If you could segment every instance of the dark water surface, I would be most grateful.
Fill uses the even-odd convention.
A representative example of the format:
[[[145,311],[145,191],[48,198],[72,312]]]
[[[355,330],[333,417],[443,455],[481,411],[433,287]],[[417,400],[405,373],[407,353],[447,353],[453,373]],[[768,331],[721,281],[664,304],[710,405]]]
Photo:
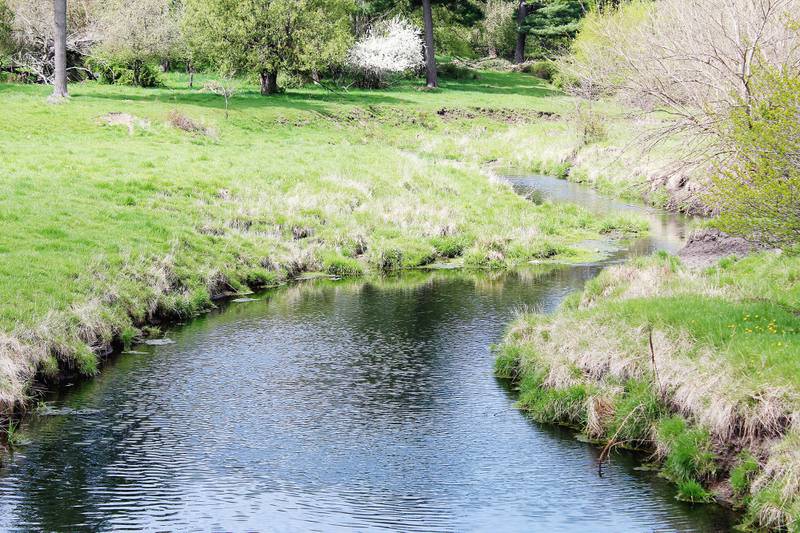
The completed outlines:
[[[601,479],[596,471],[597,448],[576,440],[571,432],[534,424],[513,408],[514,393],[492,375],[491,344],[500,340],[504,328],[522,306],[548,311],[603,268],[600,264],[540,268],[501,274],[415,273],[375,280],[309,282],[260,294],[257,301],[233,304],[168,333],[175,345],[137,347],[139,353],[116,356],[96,379],[70,387],[50,400],[47,411],[27,422],[23,436],[29,440],[0,471],[0,529],[61,531],[98,530],[363,531],[727,531],[732,517],[717,506],[691,506],[675,501],[673,487],[650,472],[636,471],[637,458],[616,455]],[[680,243],[683,222],[654,214],[654,237],[631,244],[635,254]],[[539,178],[517,183],[519,187],[537,186],[556,200],[570,184]],[[626,253],[619,252],[608,260],[619,261]]]

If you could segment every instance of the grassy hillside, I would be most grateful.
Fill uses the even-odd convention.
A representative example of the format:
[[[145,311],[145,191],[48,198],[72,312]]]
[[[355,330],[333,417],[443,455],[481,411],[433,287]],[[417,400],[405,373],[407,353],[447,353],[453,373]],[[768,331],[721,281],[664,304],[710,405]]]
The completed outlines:
[[[766,253],[739,260],[729,258],[703,272],[686,269],[673,257],[661,255],[610,269],[588,283],[584,292],[567,301],[556,315],[524,315],[512,326],[499,352],[497,373],[519,382],[521,407],[540,420],[571,425],[604,444],[653,450],[663,466],[663,473],[678,484],[678,496],[691,501],[729,500],[746,509],[748,521],[754,525],[794,531],[800,526],[800,454],[800,317],[800,257]]]
[[[66,369],[94,373],[97,357],[115,338],[126,342],[139,335],[143,326],[161,318],[186,318],[210,306],[212,297],[277,283],[312,271],[340,275],[420,266],[442,260],[454,260],[467,266],[500,268],[535,259],[579,260],[589,255],[579,244],[604,232],[642,229],[637,221],[599,218],[571,205],[535,205],[516,196],[486,165],[517,166],[543,148],[551,128],[563,129],[572,102],[535,78],[519,74],[482,73],[477,80],[444,81],[440,92],[424,92],[409,84],[385,91],[328,92],[318,88],[293,90],[265,99],[253,87],[243,86],[231,102],[230,118],[225,120],[223,98],[187,87],[181,76],[170,77],[162,89],[146,90],[89,83],[71,86],[71,99],[66,105],[46,105],[47,86],[0,85],[3,116],[0,125],[0,324],[0,404],[6,407],[22,399],[35,372],[54,377]],[[502,142],[505,137],[528,139],[525,144]]]

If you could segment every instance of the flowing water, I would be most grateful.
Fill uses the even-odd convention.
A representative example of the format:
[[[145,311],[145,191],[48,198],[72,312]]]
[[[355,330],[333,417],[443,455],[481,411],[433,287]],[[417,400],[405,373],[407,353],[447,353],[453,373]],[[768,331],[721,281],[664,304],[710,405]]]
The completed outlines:
[[[597,447],[578,441],[570,431],[534,424],[514,408],[514,392],[493,376],[490,345],[500,340],[504,328],[522,306],[550,311],[608,264],[657,249],[676,250],[682,240],[686,222],[677,217],[622,204],[560,180],[538,177],[513,180],[518,192],[580,203],[592,209],[637,211],[651,218],[652,234],[610,254],[606,261],[578,266],[543,266],[507,273],[416,272],[382,279],[341,281],[320,280],[272,290],[200,318],[167,333],[175,344],[137,347],[134,352],[113,357],[96,379],[76,384],[50,397],[46,407],[24,425],[24,443],[0,472],[0,529],[59,531],[140,530],[317,531],[725,531],[734,518],[716,506],[693,506],[675,501],[673,488],[653,473],[636,469],[640,459],[626,454],[616,456],[600,478],[596,468]]]

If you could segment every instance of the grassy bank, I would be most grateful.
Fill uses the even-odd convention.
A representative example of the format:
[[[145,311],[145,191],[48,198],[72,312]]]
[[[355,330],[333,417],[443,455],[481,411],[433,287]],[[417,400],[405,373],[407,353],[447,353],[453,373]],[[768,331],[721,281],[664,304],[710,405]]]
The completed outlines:
[[[69,104],[45,105],[48,87],[0,84],[3,118],[0,122],[0,301],[0,406],[5,410],[24,399],[35,375],[54,378],[66,371],[94,374],[99,356],[115,341],[129,343],[162,319],[184,319],[212,306],[215,297],[279,283],[313,271],[339,276],[417,267],[444,259],[475,268],[500,268],[532,260],[580,260],[591,255],[580,244],[603,233],[641,229],[639,222],[613,217],[603,219],[570,205],[535,205],[517,196],[483,164],[489,161],[477,146],[556,121],[573,103],[530,75],[485,73],[477,79],[444,81],[440,92],[420,92],[410,83],[385,91],[328,92],[317,88],[292,90],[276,97],[262,98],[254,87],[244,85],[233,99],[228,120],[220,97],[187,87],[180,76],[169,78],[163,88],[146,90],[89,83],[72,86]],[[490,159],[510,167],[522,149],[506,145],[495,148]],[[481,143],[463,143],[447,153],[437,149],[461,138],[485,140]]]
[[[724,500],[744,509],[748,526],[798,530],[800,526],[800,351],[800,261],[799,257],[766,253],[739,260],[726,259],[703,273],[686,269],[674,257],[659,255],[607,270],[587,284],[585,291],[568,299],[556,315],[523,315],[510,329],[498,353],[497,374],[517,381],[521,392],[519,405],[538,420],[570,425],[603,445],[651,450],[664,475],[676,483],[679,498],[697,502]]]

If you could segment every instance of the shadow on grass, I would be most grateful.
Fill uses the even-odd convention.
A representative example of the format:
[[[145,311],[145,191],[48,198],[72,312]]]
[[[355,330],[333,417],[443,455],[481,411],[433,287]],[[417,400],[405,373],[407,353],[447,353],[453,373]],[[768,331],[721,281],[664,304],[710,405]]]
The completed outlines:
[[[291,90],[277,95],[265,96],[254,90],[245,90],[237,93],[231,100],[231,109],[263,109],[276,108],[325,113],[329,109],[326,104],[347,105],[408,105],[414,102],[383,93],[372,94],[363,92],[353,93],[318,93]],[[164,104],[187,105],[221,109],[225,106],[221,97],[196,90],[168,90],[160,89],[144,90],[140,89],[135,93],[126,91],[112,92],[99,92],[79,93],[73,97],[80,100],[117,100],[123,102],[160,103]]]
[[[563,93],[548,85],[546,81],[529,75],[518,74],[514,75],[508,73],[488,72],[480,72],[478,79],[474,80],[451,80],[443,79],[440,84],[442,89],[456,91],[490,94],[514,95],[530,97],[540,97],[563,96]]]

